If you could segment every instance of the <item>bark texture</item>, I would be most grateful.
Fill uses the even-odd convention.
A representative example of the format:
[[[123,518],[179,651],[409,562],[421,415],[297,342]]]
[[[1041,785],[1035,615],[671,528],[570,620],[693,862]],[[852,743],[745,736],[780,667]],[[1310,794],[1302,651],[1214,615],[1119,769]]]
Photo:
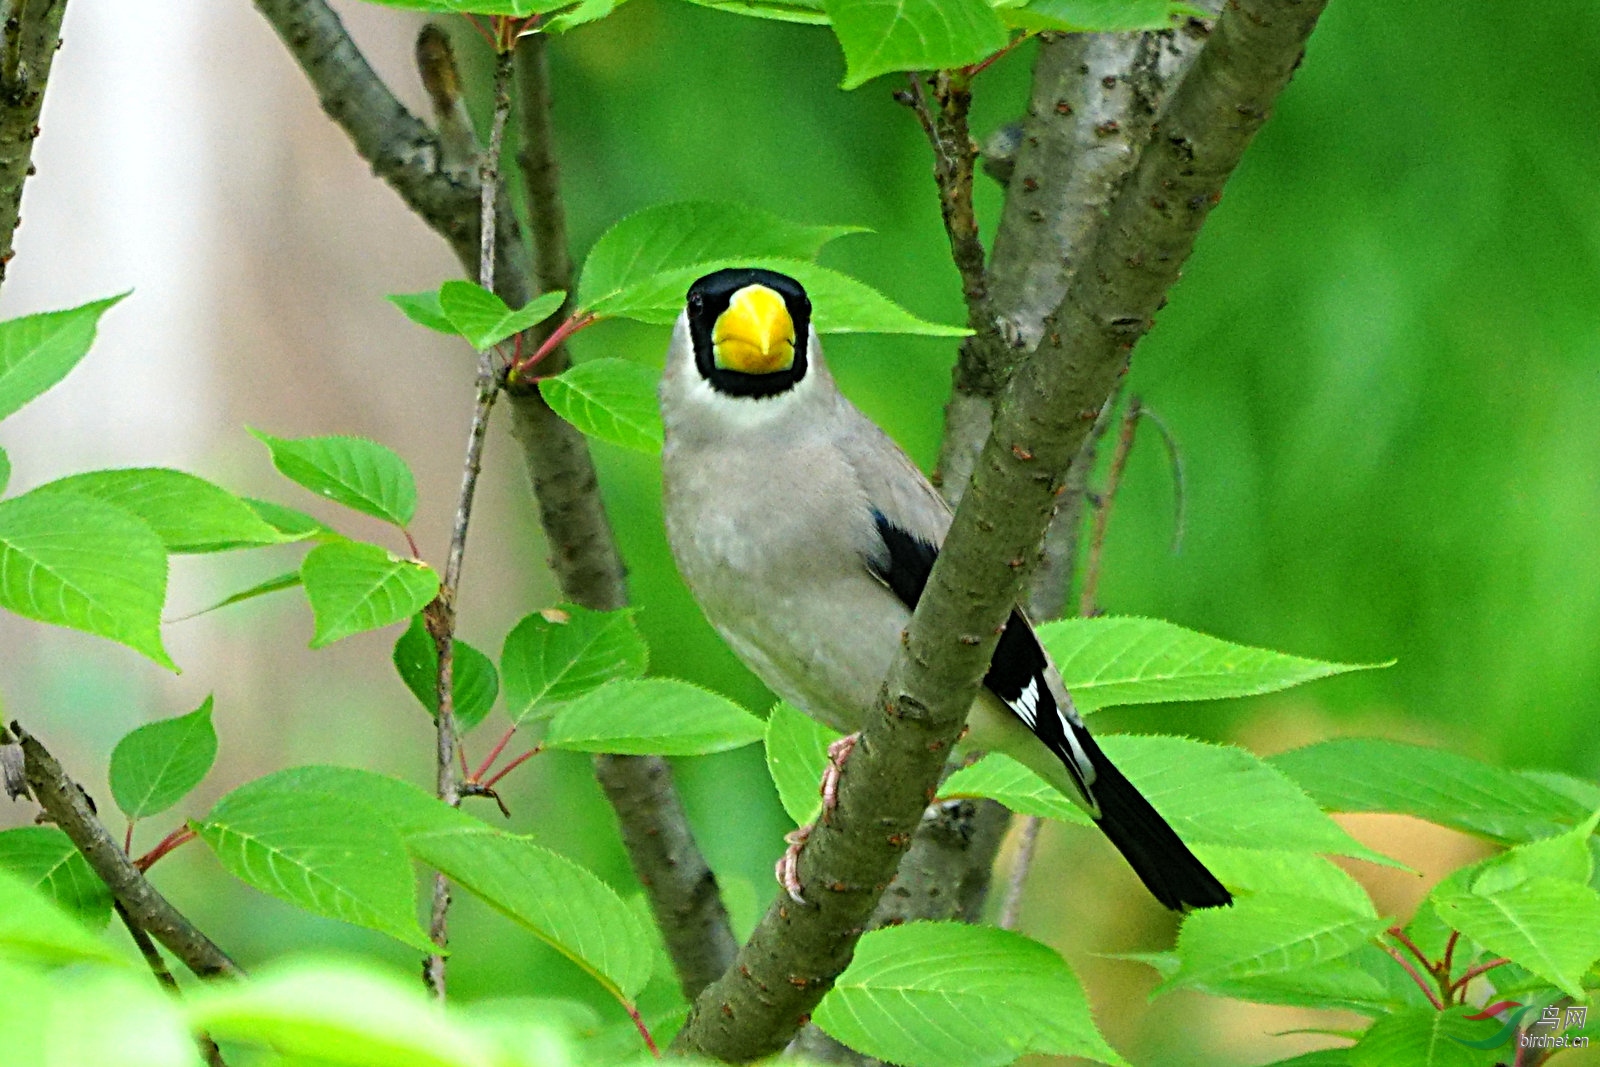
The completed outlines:
[[[4,281],[13,252],[14,233],[20,221],[20,208],[25,180],[34,173],[31,150],[40,132],[39,122],[48,79],[54,55],[61,45],[60,30],[67,0],[11,0],[0,8],[0,282]]]
[[[139,870],[99,820],[86,794],[67,774],[42,743],[13,722],[11,729],[23,752],[28,790],[54,823],[66,834],[113,896],[118,906],[137,926],[167,948],[195,974],[201,978],[242,976],[241,968],[173,906]]]

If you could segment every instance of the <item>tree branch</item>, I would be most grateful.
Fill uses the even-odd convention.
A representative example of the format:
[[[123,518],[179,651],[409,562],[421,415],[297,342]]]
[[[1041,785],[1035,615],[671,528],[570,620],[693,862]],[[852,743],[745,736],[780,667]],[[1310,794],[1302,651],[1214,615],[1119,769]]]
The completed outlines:
[[[1001,628],[1020,595],[1026,564],[1038,549],[1070,462],[1182,264],[1210,207],[1296,65],[1325,0],[1234,0],[1173,103],[1160,141],[1145,153],[1073,284],[1048,322],[1039,350],[1011,379],[988,440],[884,687],[883,711],[869,716],[842,782],[834,819],[815,828],[800,859],[800,874],[815,902],[802,907],[781,896],[741,951],[734,967],[700,995],[674,1047],[736,1063],[770,1054],[786,1044],[839,974],[917,824],[986,669]]]
[[[479,185],[475,175],[442,161],[438,138],[404,108],[372,70],[324,0],[257,0],[257,7],[273,25],[318,92],[326,112],[350,135],[359,152],[429,226],[445,238],[469,273],[477,274]],[[567,600],[607,611],[626,604],[625,574],[600,496],[592,460],[582,434],[552,413],[536,391],[508,393],[513,435],[523,452],[558,583]],[[668,937],[668,945],[692,943],[695,937],[731,959],[732,938],[719,895],[702,887],[716,885],[676,799],[667,763],[654,757],[600,756],[595,763],[623,826],[623,839],[642,851],[629,853],[659,922],[665,927],[688,899],[700,902],[680,924],[685,935]],[[524,146],[518,158],[528,179],[539,285],[571,289],[561,210],[549,133],[549,89],[540,36],[524,38],[517,48]],[[501,207],[496,246],[495,292],[514,308],[525,304],[531,296],[526,251],[511,214]],[[703,974],[710,960],[673,956],[681,977]],[[543,365],[550,374],[566,367],[566,351],[556,350]],[[676,841],[672,849],[647,850],[644,843]]]
[[[491,411],[499,390],[495,351],[492,346],[480,353],[476,377],[476,394],[455,517],[439,594],[424,613],[437,655],[436,688],[436,796],[448,806],[460,807],[462,782],[456,766],[458,740],[453,705],[455,606],[459,588],[469,527]],[[510,105],[511,54],[496,55],[490,141],[480,163],[479,285],[487,289],[494,288],[497,228],[495,222],[500,182],[499,162]],[[430,938],[439,950],[425,960],[425,977],[438,999],[446,997],[446,963],[444,951],[448,941],[448,915],[451,899],[448,880],[442,872],[434,874],[430,911]]]
[[[480,184],[473,173],[446,164],[439,137],[406,109],[371,68],[326,0],[256,0],[256,7],[277,32],[310,81],[326,114],[350,136],[358,153],[425,223],[445,238],[472,277],[478,275]],[[496,277],[518,286],[526,275],[526,264],[514,217],[501,206]],[[520,301],[502,291],[501,296],[515,307],[527,302],[525,294]]]
[[[14,721],[10,728],[22,750],[28,790],[53,821],[69,838],[114,897],[120,910],[125,912],[137,926],[161,943],[199,977],[240,977],[244,972],[181,913],[147,880],[99,820],[87,796],[42,744]]]
[[[661,930],[685,996],[690,1001],[728,968],[738,949],[716,881],[694,841],[665,760],[652,757],[601,756],[595,762],[597,778],[618,816],[623,842]]]
[[[7,268],[14,255],[13,237],[20,220],[20,207],[25,181],[35,170],[31,161],[33,145],[40,132],[39,123],[45,90],[55,52],[61,45],[60,30],[67,0],[13,0],[5,4],[0,29],[0,283],[5,280]]]

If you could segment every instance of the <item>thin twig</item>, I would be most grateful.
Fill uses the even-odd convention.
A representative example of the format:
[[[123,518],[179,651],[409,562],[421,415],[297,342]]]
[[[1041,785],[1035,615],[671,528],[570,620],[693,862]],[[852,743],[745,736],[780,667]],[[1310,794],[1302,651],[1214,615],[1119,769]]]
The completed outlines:
[[[1396,961],[1407,972],[1435,1009],[1443,1010],[1444,1004],[1423,976],[1411,962],[1396,949],[1381,942],[1376,942],[1379,948]]]
[[[134,864],[140,872],[146,872],[158,861],[179,847],[195,839],[197,834],[186,826],[177,829],[168,834],[149,851],[135,860]]]
[[[1140,397],[1132,396],[1124,416],[1105,485],[1096,502],[1090,543],[1079,607],[1079,616],[1090,617],[1098,613],[1097,594],[1102,568],[1104,541],[1112,507],[1122,479],[1135,437],[1141,408]]]
[[[67,835],[92,869],[139,926],[168,949],[195,974],[202,977],[241,977],[243,970],[156,890],[137,868],[96,815],[87,795],[65,772],[48,750],[16,722],[10,727],[22,749],[28,790],[58,828]],[[7,740],[0,728],[0,742]]]
[[[461,803],[461,777],[457,768],[456,727],[453,704],[453,663],[455,610],[470,520],[490,415],[499,387],[494,351],[487,348],[480,356],[476,378],[477,392],[463,468],[463,476],[440,593],[427,612],[428,627],[438,653],[436,760],[438,798],[453,807]],[[496,226],[500,156],[510,105],[511,54],[503,51],[496,58],[491,136],[480,168],[480,285],[492,292],[495,278]],[[430,940],[443,951],[448,942],[449,883],[443,874],[435,874],[430,909]],[[429,956],[424,967],[427,983],[439,999],[446,997],[446,963],[442,951]]]
[[[1386,932],[1404,947],[1413,954],[1422,966],[1430,970],[1434,970],[1434,964],[1414,941],[1398,926],[1392,926]]]
[[[164,959],[149,936],[119,901],[114,901],[113,906],[116,913],[126,928],[141,956],[159,984],[170,991],[176,992],[179,987]]]
[[[315,89],[327,114],[349,134],[358,152],[422,220],[447,240],[458,259],[476,275],[480,200],[476,174],[447,164],[439,138],[404,107],[373,70],[326,0],[255,0]],[[655,756],[596,756],[596,771],[619,818],[630,859],[662,928],[688,997],[725,970],[736,948],[715,879],[695,841],[665,761]],[[595,610],[614,610],[627,604],[624,567],[599,492],[594,466],[582,433],[550,411],[536,388],[510,391],[513,436],[524,455],[555,575],[564,599]],[[495,292],[511,306],[523,306],[530,297],[528,280],[536,275],[542,289],[571,290],[570,261],[555,221],[564,218],[550,138],[529,135],[549,128],[550,96],[542,33],[520,39],[517,47],[523,138],[524,166],[535,256],[530,268],[513,213],[500,211]],[[548,374],[566,367],[565,352],[557,348],[543,367]]]
[[[1026,880],[1032,864],[1043,819],[1038,816],[1029,816],[1022,820],[1018,834],[1018,843],[1015,861],[1009,876],[1006,894],[1003,900],[997,923],[1002,929],[1014,930],[1018,925]]]
[[[495,785],[506,777],[509,773],[528,760],[542,752],[543,745],[538,745],[533,748],[521,754],[510,761],[487,780],[481,783],[482,788],[492,790]]]
[[[973,202],[973,181],[978,148],[970,136],[968,117],[972,98],[967,78],[957,71],[939,71],[927,79],[933,99],[924,90],[921,74],[909,74],[909,89],[901,98],[916,114],[935,156],[933,172],[953,261],[961,277],[970,326],[975,330],[992,329],[986,310],[985,253],[981,242]]]
[[[654,1058],[661,1059],[661,1052],[637,1007],[628,1002],[624,1002],[624,1007],[639,1033],[647,1048]]]
[[[1181,550],[1187,522],[1187,486],[1182,451],[1175,436],[1160,416],[1150,407],[1141,407],[1140,418],[1150,421],[1156,428],[1166,450],[1173,487],[1174,499],[1174,522],[1170,550],[1174,555]]]
[[[1451,993],[1464,992],[1471,980],[1489,971],[1512,962],[1509,958],[1500,957],[1469,968],[1451,986]]]
[[[114,909],[127,930],[137,949],[160,986],[176,996],[181,992],[179,986],[152,939],[120,902],[113,902]],[[216,1043],[206,1031],[198,1031],[194,1037],[208,1067],[227,1067]]]

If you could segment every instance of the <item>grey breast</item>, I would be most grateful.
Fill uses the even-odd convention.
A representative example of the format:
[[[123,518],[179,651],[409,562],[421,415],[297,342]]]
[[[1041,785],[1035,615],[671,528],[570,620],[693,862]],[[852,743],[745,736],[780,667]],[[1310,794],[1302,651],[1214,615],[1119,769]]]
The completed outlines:
[[[670,435],[663,457],[664,503],[669,540],[680,570],[706,616],[742,661],[781,697],[841,731],[853,731],[876,696],[909,613],[867,570],[864,562],[875,548],[871,502],[859,476],[836,442],[843,401],[832,390],[792,418],[727,421],[718,434]]]

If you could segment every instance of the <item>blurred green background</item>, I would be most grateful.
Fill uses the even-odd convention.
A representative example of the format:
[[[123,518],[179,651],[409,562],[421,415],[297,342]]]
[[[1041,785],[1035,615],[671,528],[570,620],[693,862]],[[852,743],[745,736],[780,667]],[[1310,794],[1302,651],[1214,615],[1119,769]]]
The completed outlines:
[[[1155,615],[1234,640],[1330,659],[1398,663],[1257,701],[1103,712],[1100,728],[1181,732],[1272,752],[1341,732],[1413,738],[1505,764],[1600,775],[1595,693],[1600,686],[1600,137],[1600,8],[1588,0],[1550,0],[1531,6],[1333,1],[1301,69],[1210,220],[1183,280],[1134,360],[1129,387],[1170,426],[1182,447],[1188,515],[1181,551],[1170,552],[1174,489],[1154,436],[1140,438],[1111,523],[1100,599],[1109,612]],[[557,129],[575,251],[628,211],[671,198],[738,199],[799,220],[862,224],[875,231],[830,245],[822,261],[865,279],[923,316],[958,323],[964,316],[933,193],[927,145],[886,78],[844,94],[842,58],[826,30],[745,19],[670,0],[633,0],[607,20],[552,43]],[[237,488],[307,504],[275,481],[237,427],[246,420],[278,432],[368,432],[418,465],[431,544],[442,544],[465,422],[468,355],[388,319],[381,293],[436,285],[451,263],[321,121],[277,41],[246,13],[229,26],[244,50],[232,92],[284,96],[289,148],[242,157],[292,191],[292,221],[245,231],[280,272],[246,272],[216,299],[232,309],[204,355],[232,385],[217,440],[188,465]],[[429,778],[425,720],[387,667],[388,634],[310,655],[304,606],[282,598],[233,611],[192,643],[182,684],[148,677],[154,670],[70,637],[30,654],[34,628],[8,624],[9,662],[0,679],[9,708],[60,736],[93,787],[114,738],[136,722],[186,711],[216,687],[224,755],[205,796],[283,764],[321,759]],[[1031,885],[1024,928],[1069,953],[1113,1042],[1137,1063],[1263,1063],[1319,1041],[1268,1035],[1338,1017],[1174,996],[1146,1006],[1151,972],[1092,954],[1158,948],[1173,928],[1097,838],[1052,828]],[[764,711],[772,699],[706,628],[675,575],[662,537],[656,462],[599,445],[601,477],[657,673],[692,678]],[[746,917],[769,898],[784,822],[756,748],[676,768],[704,848]],[[493,651],[515,618],[554,600],[511,442],[496,433],[484,514],[469,555],[463,633]],[[954,345],[927,339],[835,337],[826,348],[841,387],[928,468],[935,456]],[[367,934],[302,915],[230,882],[193,848],[164,864],[162,883],[246,962],[308,942],[379,954],[410,970],[408,952]],[[506,790],[515,824],[628,888],[633,882],[585,759],[543,755]],[[554,990],[605,1005],[576,970],[466,901],[460,905],[452,983],[466,997]],[[1472,855],[1470,842],[1393,819],[1346,825],[1432,876]],[[978,80],[973,128],[980,137],[1023,110],[1033,49],[1025,46]],[[393,82],[418,99],[404,60],[415,22],[350,3],[342,6]],[[577,358],[620,355],[659,366],[665,330],[612,323],[577,338]],[[285,277],[316,278],[318,258],[360,263],[324,301],[284,306]],[[285,555],[260,564],[202,562],[190,588],[225,592],[284,567]],[[1385,908],[1403,914],[1428,882],[1356,866]],[[982,178],[978,206],[991,237],[1002,193]],[[391,226],[418,250],[382,265]],[[388,409],[368,396],[391,382],[407,403]],[[497,731],[494,719],[468,745],[479,753]]]

